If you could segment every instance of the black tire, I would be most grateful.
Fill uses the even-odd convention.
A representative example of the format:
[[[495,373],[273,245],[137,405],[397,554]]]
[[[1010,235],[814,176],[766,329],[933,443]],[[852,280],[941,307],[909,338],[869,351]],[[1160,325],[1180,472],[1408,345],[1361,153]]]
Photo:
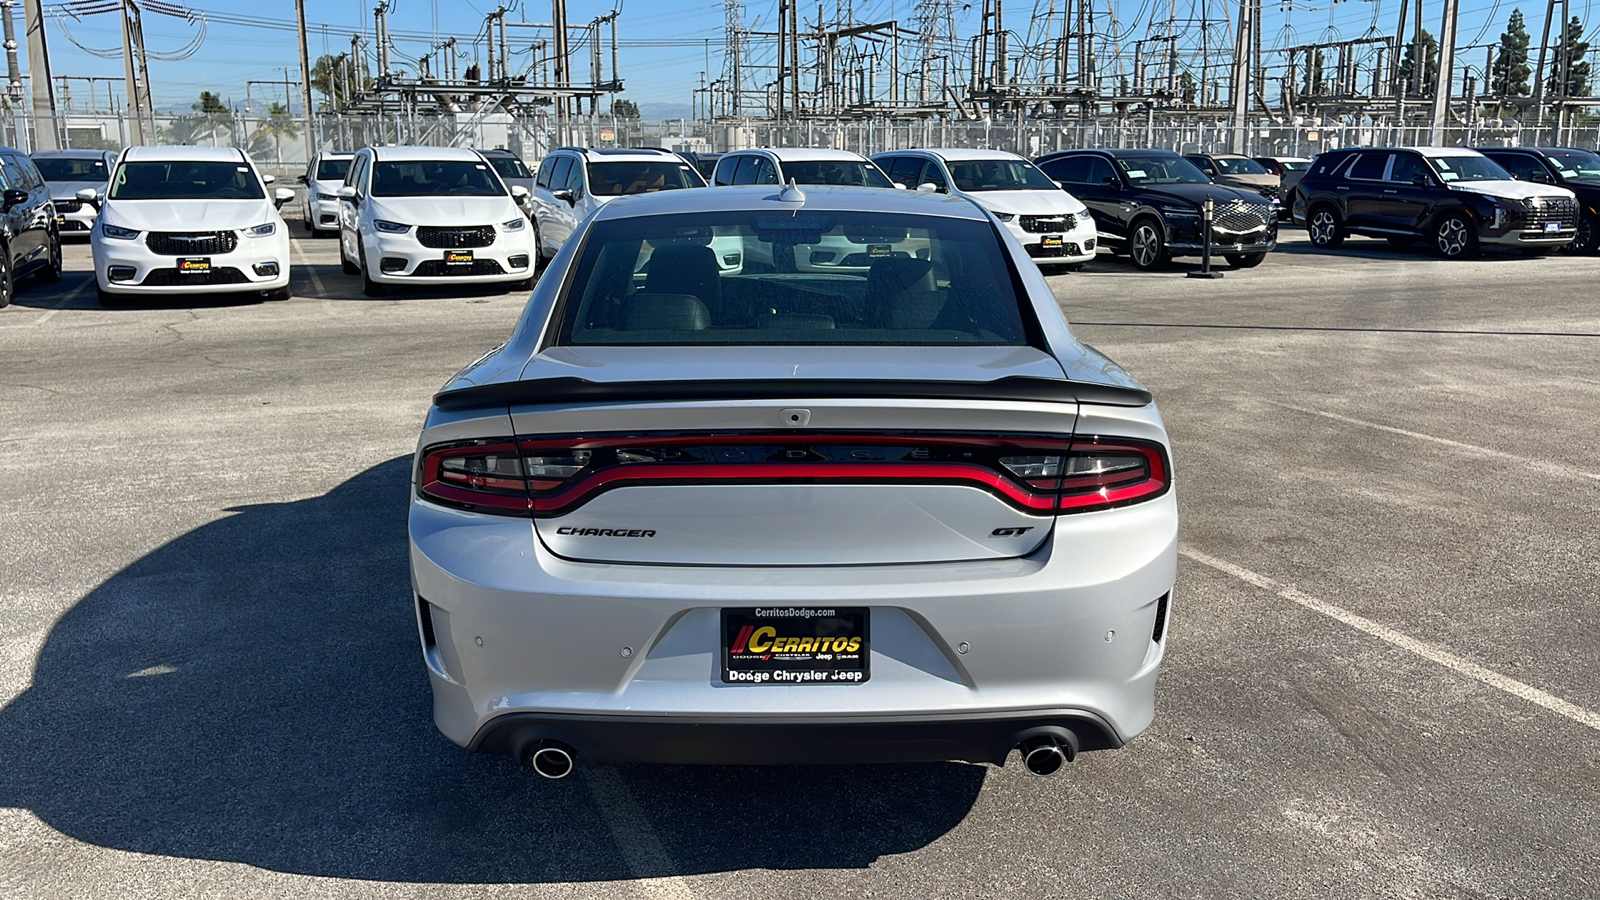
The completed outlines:
[[[1577,227],[1577,235],[1574,240],[1563,248],[1565,252],[1578,255],[1587,255],[1594,254],[1600,247],[1600,223],[1595,216],[1585,212],[1580,215]]]
[[[1235,269],[1246,269],[1253,268],[1262,264],[1266,258],[1267,253],[1257,253],[1253,254],[1226,254],[1225,258],[1230,266]]]
[[[358,265],[349,261],[344,255],[341,239],[340,256],[341,266],[343,274],[352,276],[362,274],[361,269]]]
[[[534,279],[530,278],[526,278],[518,281],[512,282],[510,286],[510,292],[521,292],[531,290],[533,285]]]
[[[1418,239],[1414,237],[1391,236],[1385,239],[1392,247],[1399,249],[1407,249],[1412,247],[1416,244]]]
[[[1150,217],[1137,219],[1132,225],[1129,237],[1129,253],[1134,266],[1142,271],[1154,271],[1165,267],[1170,260],[1166,248],[1163,227],[1157,219]]]
[[[1442,216],[1435,222],[1432,230],[1434,251],[1441,257],[1447,259],[1458,259],[1469,258],[1476,255],[1478,250],[1478,241],[1475,226],[1466,214],[1461,212],[1451,212]]]
[[[288,285],[284,287],[263,292],[263,298],[267,301],[285,301],[291,298],[292,290]]]
[[[379,297],[386,296],[388,292],[386,286],[371,280],[363,249],[361,255],[359,270],[363,283],[363,295],[369,297]]]
[[[63,272],[63,260],[61,240],[59,233],[53,232],[49,236],[50,246],[50,254],[46,265],[36,273],[40,283],[53,284],[61,281]]]
[[[1312,245],[1320,249],[1335,249],[1342,245],[1346,236],[1345,229],[1337,211],[1332,205],[1320,204],[1307,212],[1306,229]]]
[[[315,237],[317,233],[313,223],[310,218],[303,219],[303,226],[305,231]]]
[[[10,304],[14,296],[15,288],[9,248],[0,244],[0,308],[4,308]]]
[[[536,220],[533,224],[534,250],[533,266],[535,277],[543,273],[548,263],[544,255],[541,230]]]

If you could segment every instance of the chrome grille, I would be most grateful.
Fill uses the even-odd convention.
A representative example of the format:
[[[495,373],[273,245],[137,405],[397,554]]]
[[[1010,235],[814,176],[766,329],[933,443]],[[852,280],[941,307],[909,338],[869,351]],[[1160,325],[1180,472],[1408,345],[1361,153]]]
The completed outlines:
[[[463,227],[418,226],[416,239],[425,247],[437,249],[459,249],[489,247],[494,241],[494,226],[486,226]]]
[[[58,214],[63,214],[77,213],[83,206],[83,202],[76,199],[53,200],[52,202],[54,207]]]
[[[1213,214],[1213,227],[1215,231],[1232,235],[1247,234],[1265,229],[1269,225],[1270,207],[1263,204],[1249,204],[1239,201],[1234,203],[1215,206]]]
[[[1547,223],[1557,223],[1561,230],[1571,230],[1577,228],[1577,205],[1575,199],[1563,197],[1538,197],[1528,201],[1523,229],[1542,231]]]
[[[238,236],[230,231],[190,233],[152,232],[146,238],[147,247],[154,253],[167,256],[202,256],[231,253],[237,246]]]
[[[1036,234],[1045,233],[1062,233],[1071,231],[1076,227],[1077,221],[1074,215],[1068,214],[1060,216],[1021,216],[1019,221],[1023,231]]]

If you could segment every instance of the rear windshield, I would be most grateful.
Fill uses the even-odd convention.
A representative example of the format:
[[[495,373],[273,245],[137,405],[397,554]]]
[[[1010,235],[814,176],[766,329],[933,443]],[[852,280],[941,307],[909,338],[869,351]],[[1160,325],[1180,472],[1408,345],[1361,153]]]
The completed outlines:
[[[353,160],[349,158],[343,159],[323,159],[319,161],[315,180],[330,181],[345,181]]]
[[[176,199],[212,199],[235,200],[263,199],[264,192],[259,180],[249,166],[242,163],[211,161],[142,161],[126,162],[119,166],[109,188],[109,198],[125,200]]]
[[[688,163],[680,161],[634,161],[620,162],[589,163],[587,169],[592,193],[597,196],[616,196],[704,186],[704,181]]]
[[[596,223],[587,237],[563,303],[557,343],[565,345],[1028,345],[1021,285],[993,227],[984,221],[858,212],[746,211],[629,218]]]
[[[501,183],[485,163],[459,160],[422,160],[424,161],[379,162],[373,167],[372,195],[383,197],[458,196],[504,196],[506,192]]]
[[[1301,171],[1308,170],[1311,162],[1303,160],[1280,160],[1279,164],[1281,168],[1287,171]]]
[[[797,160],[782,162],[785,180],[791,179],[801,184],[857,186],[892,188],[890,181],[877,167],[867,162],[846,160]]]
[[[997,159],[980,160],[946,161],[952,181],[959,190],[966,192],[1017,190],[1060,190],[1059,186],[1031,163],[1021,160]]]
[[[505,178],[531,179],[532,175],[521,159],[507,156],[489,156],[489,161],[499,175]]]
[[[104,159],[100,157],[88,158],[34,158],[33,162],[46,182],[105,182],[109,175]]]
[[[1483,156],[1463,156],[1430,156],[1428,160],[1443,182],[1504,181],[1513,180],[1512,176],[1498,164]]]

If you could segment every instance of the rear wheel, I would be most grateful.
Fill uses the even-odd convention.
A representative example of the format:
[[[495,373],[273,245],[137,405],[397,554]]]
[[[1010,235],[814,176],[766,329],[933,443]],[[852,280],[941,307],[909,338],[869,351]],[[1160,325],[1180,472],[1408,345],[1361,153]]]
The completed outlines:
[[[1445,215],[1436,222],[1434,229],[1434,244],[1436,252],[1442,257],[1448,259],[1458,259],[1470,257],[1477,252],[1477,238],[1473,225],[1464,213],[1454,212]]]
[[[1321,249],[1334,249],[1342,244],[1346,236],[1338,214],[1332,207],[1325,204],[1314,207],[1307,218],[1307,232],[1313,245]]]
[[[1237,269],[1253,268],[1263,263],[1266,257],[1267,253],[1258,253],[1254,254],[1228,254],[1224,256],[1231,267]]]
[[[1155,219],[1145,218],[1135,221],[1129,243],[1130,255],[1135,267],[1143,271],[1151,271],[1164,267],[1168,261],[1164,238],[1160,224]]]

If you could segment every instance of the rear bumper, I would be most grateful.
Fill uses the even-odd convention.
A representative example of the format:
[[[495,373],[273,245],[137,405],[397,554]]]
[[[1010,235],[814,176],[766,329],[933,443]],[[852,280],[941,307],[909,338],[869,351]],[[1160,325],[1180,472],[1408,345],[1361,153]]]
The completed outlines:
[[[513,753],[533,738],[561,740],[592,759],[608,761],[783,763],[955,759],[996,761],[1024,728],[1053,723],[1076,733],[1084,749],[1119,746],[1149,726],[1166,635],[1155,626],[1176,579],[1176,497],[1171,491],[1155,500],[1119,509],[1059,517],[1048,540],[1026,557],[975,562],[821,567],[706,567],[583,563],[557,557],[536,537],[531,520],[479,515],[413,500],[410,513],[411,563],[423,657],[433,691],[435,724],[452,741],[475,750]],[[870,681],[846,685],[740,685],[721,681],[719,608],[819,604],[868,607],[872,639]]]
[[[467,749],[519,758],[542,741],[556,741],[571,747],[579,761],[589,764],[657,763],[661,764],[778,765],[892,763],[954,761],[1002,764],[1010,750],[1031,734],[1071,732],[1080,751],[1120,748],[1122,742],[1106,722],[1085,710],[1053,709],[967,715],[953,714],[845,719],[840,717],[742,718],[515,713],[492,719],[469,743]]]

